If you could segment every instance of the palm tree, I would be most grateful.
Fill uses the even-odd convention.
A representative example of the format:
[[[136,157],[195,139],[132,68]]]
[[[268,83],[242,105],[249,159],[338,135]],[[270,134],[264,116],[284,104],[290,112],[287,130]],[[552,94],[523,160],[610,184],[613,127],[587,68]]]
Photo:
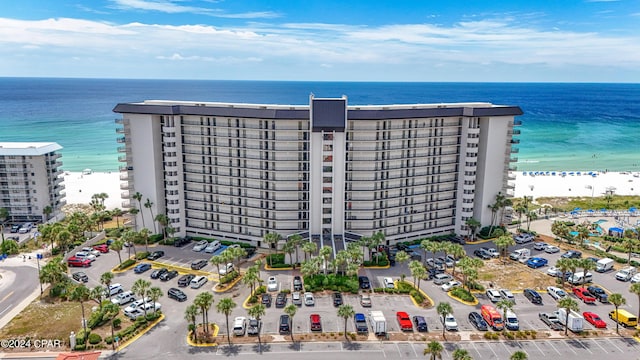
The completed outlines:
[[[528,356],[526,352],[519,350],[517,351],[516,351],[510,356],[510,360],[527,360],[528,358]]]
[[[449,314],[453,314],[453,309],[450,303],[446,302],[442,302],[438,303],[437,308],[436,307],[437,312],[441,317],[443,319]],[[444,322],[443,325],[443,338],[445,335],[445,331]]]
[[[317,253],[317,245],[316,243],[312,241],[307,241],[309,242],[305,242],[302,246],[302,249],[305,254],[305,260],[307,260],[307,255],[312,256],[316,251]]]
[[[638,315],[637,317],[640,318],[640,283],[634,283],[636,284],[632,284],[629,289],[630,292],[637,295],[638,297],[639,302]]]
[[[243,278],[242,279],[243,284],[245,285],[249,285],[250,287],[250,293],[252,297],[254,295],[255,287],[254,288],[255,283],[259,280],[257,267],[254,265],[255,266],[250,266],[246,271]]]
[[[150,301],[154,303],[155,304],[159,298],[163,296],[163,294],[162,289],[161,289],[158,287],[152,287],[148,290],[147,294],[150,299]],[[156,309],[154,304],[154,314],[156,311]]]
[[[616,317],[614,320],[616,323],[616,333],[620,334],[619,333],[618,311],[618,308],[623,305],[626,304],[626,299],[619,293],[612,293],[608,298],[610,303],[614,305],[615,309]]]
[[[477,228],[480,227],[481,223],[477,220],[474,218],[470,218],[465,221],[465,225],[468,227],[469,231],[469,236],[472,242],[473,241],[474,241]]]
[[[2,238],[2,242],[0,246],[1,246],[2,253],[5,253],[5,239],[4,235],[5,223],[7,219],[9,216],[9,211],[5,208],[0,208],[0,234]]]
[[[167,234],[167,227],[169,223],[169,219],[167,215],[163,214],[159,214],[155,216],[155,221],[162,227],[163,241],[166,240]]]
[[[128,210],[128,213],[131,215],[133,215],[134,225],[134,229],[137,230],[137,214],[141,212],[140,211],[138,208],[133,207]]]
[[[50,219],[50,215],[53,213],[53,209],[52,206],[48,205],[43,208],[44,221],[46,222]]]
[[[196,319],[200,312],[200,308],[194,304],[193,304],[186,306],[184,318],[192,325],[193,329],[194,342],[195,341],[197,341],[197,332]]]
[[[56,241],[59,249],[65,253],[68,249],[68,245],[73,236],[71,232],[63,229],[59,232],[58,233],[56,237]]]
[[[414,285],[418,290],[420,287],[420,281],[425,277],[427,273],[425,268],[424,267],[419,261],[415,260],[414,260],[409,263],[409,268],[414,281]]]
[[[292,257],[294,252],[296,251],[296,247],[294,243],[290,241],[286,241],[282,247],[283,254],[284,253],[289,255],[289,260],[290,260],[289,264],[294,265]]]
[[[429,342],[423,352],[424,355],[430,355],[430,360],[442,359],[442,353],[444,349],[443,345],[439,342],[435,340],[431,340],[433,341]]]
[[[39,278],[41,283],[49,283],[53,287],[67,279],[67,264],[62,261],[62,257],[59,256],[54,258],[42,267],[39,273]]]
[[[345,324],[344,333],[345,338],[347,341],[349,340],[347,336],[347,323],[348,319],[349,319],[355,315],[355,312],[352,306],[347,304],[344,304],[339,306],[337,314],[338,314],[338,316],[344,319],[344,326]]]
[[[124,242],[120,239],[116,239],[111,243],[110,248],[111,249],[117,252],[118,257],[120,266],[122,265],[121,252],[124,246]]]
[[[262,304],[258,304],[248,309],[247,312],[249,316],[254,318],[258,321],[259,325],[258,330],[258,336],[260,353],[262,352],[261,349],[261,339],[260,335],[261,331],[261,319],[266,313],[266,309],[265,305]]]
[[[231,345],[229,323],[229,317],[233,310],[237,305],[231,298],[223,298],[217,303],[216,308],[217,312],[225,315],[226,319],[226,324],[228,341],[228,345]],[[288,305],[291,306],[296,306],[294,305]],[[286,307],[285,310],[286,313]]]
[[[503,313],[503,319],[506,320],[507,318],[507,311],[509,311],[513,309],[514,303],[511,301],[507,299],[502,299],[496,303],[496,307],[497,309],[502,311]]]
[[[508,233],[501,236],[494,240],[494,242],[498,249],[503,260],[503,264],[506,263],[506,258],[508,250],[509,247],[515,245],[515,241],[512,236],[512,235]]]
[[[225,263],[225,259],[220,255],[213,255],[209,261],[211,264],[216,266],[218,271],[217,272],[219,275],[220,271],[220,264]]]
[[[568,319],[571,311],[579,311],[579,306],[576,300],[572,298],[568,297],[566,297],[559,300],[557,305],[559,309],[560,308],[565,309],[566,313],[565,322],[565,337],[568,333]]]
[[[291,323],[290,330],[292,342],[294,341],[293,331],[294,327],[293,325],[294,323],[294,317],[298,309],[296,305],[292,304],[288,305],[284,308],[284,310],[285,314],[289,315],[291,320]]]
[[[432,261],[436,262],[435,261],[435,253],[439,251],[440,251],[441,245],[441,244],[434,241],[428,240],[423,240],[420,245],[420,246],[424,251],[424,260],[426,265],[427,251],[432,253]]]
[[[104,318],[108,319],[110,321],[111,329],[111,338],[114,339],[114,321],[118,314],[119,314],[120,308],[117,304],[112,303],[108,303],[103,307],[104,313]],[[112,344],[112,348],[115,352],[115,341],[113,341]]]
[[[625,230],[625,237],[623,240],[621,245],[623,250],[627,253],[628,257],[627,262],[627,264],[629,264],[631,260],[631,255],[638,246],[639,243],[637,239],[632,238],[635,234],[634,230],[630,229],[626,229],[628,230]]]
[[[466,252],[463,246],[459,244],[450,243],[449,248],[449,254],[453,256],[454,260],[452,271],[452,275],[455,276],[455,271],[457,260],[459,260],[466,256]]]
[[[582,279],[582,288],[584,288],[585,284],[586,276],[589,270],[595,270],[596,266],[596,263],[590,260],[591,259],[577,259],[577,263],[578,267],[583,269],[583,272],[585,275]]]
[[[401,250],[396,253],[396,263],[400,265],[404,264],[403,263],[407,262],[411,259],[409,255],[405,251]],[[401,278],[403,282],[405,277],[404,271],[401,275]]]
[[[302,275],[305,276],[312,276],[316,274],[320,271],[320,263],[321,259],[317,257],[313,257],[313,258],[303,262],[300,270]]]
[[[467,257],[463,257],[460,261],[459,265],[463,276],[463,286],[467,286],[470,291],[470,283],[476,279],[477,279],[478,273],[477,269],[484,266],[484,262],[480,259]]]
[[[138,212],[140,213],[142,221],[143,227],[144,228],[146,227],[144,218],[144,214],[142,210],[142,204],[141,199],[142,201],[143,195],[139,192],[137,192],[131,197],[138,202]]]
[[[295,248],[296,258],[296,262],[294,263],[299,263],[298,251],[300,246],[301,246],[303,238],[302,237],[300,234],[294,234],[289,237],[288,241],[292,243]]]
[[[84,331],[84,342],[86,345],[87,333],[87,324],[85,315],[85,311],[84,304],[89,298],[90,294],[90,290],[83,284],[75,286],[71,294],[71,300],[79,302],[81,306],[82,316],[82,323]]]
[[[266,234],[265,233],[264,240],[267,244],[269,244],[270,248],[274,249],[276,255],[278,251],[278,243],[281,239],[281,235],[277,233],[271,232]],[[272,257],[269,257],[269,266],[273,265],[272,264]]]
[[[143,228],[137,233],[137,237],[141,238],[144,240],[145,244],[145,251],[148,252],[149,252],[148,246],[148,242],[150,233],[149,229]]]
[[[320,249],[319,254],[320,256],[323,260],[324,273],[325,277],[327,273],[328,261],[332,253],[333,253],[333,249],[328,246],[324,246]]]
[[[111,292],[109,288],[111,284],[114,277],[113,273],[109,272],[106,272],[101,275],[100,279],[100,283],[104,285],[106,288],[109,299],[111,299]]]
[[[152,220],[154,232],[154,234],[157,233],[155,221],[153,221],[154,217],[152,206],[155,204],[148,198],[147,197],[145,204],[144,202],[144,207],[148,209],[150,213],[150,216]]]
[[[204,331],[207,335],[209,333],[208,320],[208,312],[214,302],[214,298],[212,294],[208,292],[203,292],[198,294],[194,300],[194,304],[200,308],[203,316],[203,323]],[[235,308],[235,303],[234,306]],[[227,324],[228,326],[228,321]]]
[[[464,349],[460,348],[458,348],[454,350],[452,354],[453,360],[472,360],[472,359],[468,351]]]
[[[572,259],[565,258],[561,258],[556,261],[556,267],[561,273],[560,279],[561,281],[561,286],[564,287],[565,275],[568,271],[570,271],[573,265],[571,260],[574,260]]]
[[[138,296],[143,300],[148,295],[148,291],[150,288],[152,284],[150,281],[144,279],[138,278],[134,283],[131,289],[132,292]],[[145,314],[145,318],[146,316],[146,307],[143,307]]]
[[[120,226],[119,223],[120,217],[122,217],[124,213],[123,213],[122,209],[119,208],[115,208],[110,211],[111,216],[115,217],[118,230]]]

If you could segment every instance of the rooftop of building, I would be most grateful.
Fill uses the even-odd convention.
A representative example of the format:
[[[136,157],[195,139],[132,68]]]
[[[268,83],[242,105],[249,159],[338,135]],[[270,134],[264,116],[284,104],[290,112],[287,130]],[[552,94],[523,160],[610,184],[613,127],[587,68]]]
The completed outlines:
[[[37,156],[60,150],[62,149],[62,146],[54,142],[0,142],[0,156]]]

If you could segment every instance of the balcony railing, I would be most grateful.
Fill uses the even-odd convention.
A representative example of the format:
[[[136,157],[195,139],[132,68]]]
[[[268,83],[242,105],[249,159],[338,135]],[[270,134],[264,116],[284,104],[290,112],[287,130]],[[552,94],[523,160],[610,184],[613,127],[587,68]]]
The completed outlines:
[[[513,125],[516,126],[520,126],[522,125],[522,121],[520,120],[514,120],[514,121]]]

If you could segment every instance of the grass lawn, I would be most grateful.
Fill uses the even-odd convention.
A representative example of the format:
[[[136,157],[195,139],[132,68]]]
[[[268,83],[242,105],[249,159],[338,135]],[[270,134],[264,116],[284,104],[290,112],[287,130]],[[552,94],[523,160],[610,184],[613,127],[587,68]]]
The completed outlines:
[[[640,196],[626,196],[614,195],[608,202],[605,196],[597,197],[544,197],[536,198],[535,201],[539,204],[549,204],[556,208],[561,209],[564,211],[570,211],[576,208],[598,210],[604,208],[609,209],[626,210],[633,206],[640,206]],[[520,199],[514,199],[514,204],[522,200]]]

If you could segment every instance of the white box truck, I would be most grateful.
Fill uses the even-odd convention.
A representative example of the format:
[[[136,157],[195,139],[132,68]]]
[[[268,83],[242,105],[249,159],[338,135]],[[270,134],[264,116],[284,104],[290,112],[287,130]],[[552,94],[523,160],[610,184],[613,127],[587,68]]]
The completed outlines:
[[[583,330],[583,323],[584,319],[580,314],[574,311],[570,311],[567,319],[567,313],[565,308],[561,308],[556,311],[559,320],[561,324],[565,326],[571,331],[575,333],[582,332]]]
[[[372,327],[373,333],[377,336],[383,336],[387,334],[386,320],[382,312],[383,311],[369,311],[369,319]]]
[[[603,273],[612,269],[614,265],[615,261],[612,259],[608,258],[604,258],[599,260],[596,262],[596,268],[595,270],[600,273]]]

